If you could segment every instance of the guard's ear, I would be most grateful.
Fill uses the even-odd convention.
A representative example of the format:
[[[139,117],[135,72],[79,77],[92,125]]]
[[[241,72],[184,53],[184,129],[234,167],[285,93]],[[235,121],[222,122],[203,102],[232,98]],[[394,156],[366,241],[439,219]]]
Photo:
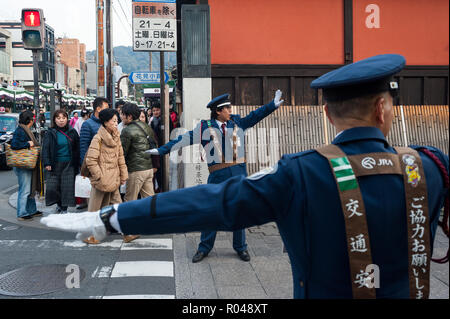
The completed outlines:
[[[385,106],[386,100],[385,98],[380,96],[380,97],[377,98],[375,102],[375,119],[378,125],[379,124],[385,124],[386,119],[385,118]]]

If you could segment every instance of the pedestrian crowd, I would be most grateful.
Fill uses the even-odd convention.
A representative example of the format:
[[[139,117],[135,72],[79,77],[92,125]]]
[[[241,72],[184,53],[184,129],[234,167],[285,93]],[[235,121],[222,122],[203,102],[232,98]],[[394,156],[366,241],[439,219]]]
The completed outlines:
[[[69,207],[77,207],[77,211],[87,207],[89,212],[95,212],[103,207],[154,195],[156,189],[159,193],[161,182],[159,157],[144,152],[162,144],[160,113],[160,106],[142,110],[135,104],[118,101],[114,109],[109,107],[108,99],[99,97],[94,100],[92,114],[86,109],[74,113],[71,119],[65,110],[57,110],[52,117],[50,127],[44,133],[41,146],[31,130],[37,120],[32,111],[26,110],[19,115],[19,125],[13,135],[10,148],[15,151],[27,151],[39,147],[39,155],[35,168],[31,170],[26,168],[13,167],[19,183],[17,206],[17,218],[21,221],[27,221],[44,214],[36,209],[35,193],[43,194],[45,181],[45,206],[52,206],[56,204],[55,213],[66,214]],[[90,193],[88,198],[79,198],[75,196],[77,184],[77,174],[89,179]],[[124,241],[129,242],[140,236],[124,235]],[[84,241],[90,244],[100,243],[93,236]],[[171,122],[171,128],[176,126]]]

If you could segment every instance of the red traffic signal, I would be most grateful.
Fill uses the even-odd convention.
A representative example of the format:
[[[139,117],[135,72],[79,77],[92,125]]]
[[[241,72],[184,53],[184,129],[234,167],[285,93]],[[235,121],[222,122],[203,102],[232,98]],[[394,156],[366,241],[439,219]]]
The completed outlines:
[[[22,9],[21,22],[22,36],[22,40],[24,45],[24,49],[39,50],[43,49],[45,46],[45,23],[42,9]]]
[[[28,10],[23,12],[23,17],[24,25],[28,27],[38,27],[41,25],[40,16],[40,12],[36,10]]]

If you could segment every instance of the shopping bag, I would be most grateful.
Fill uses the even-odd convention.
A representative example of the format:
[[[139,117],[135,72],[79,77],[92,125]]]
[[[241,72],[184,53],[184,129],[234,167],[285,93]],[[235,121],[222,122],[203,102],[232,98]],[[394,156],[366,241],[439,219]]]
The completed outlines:
[[[120,185],[119,190],[120,193],[122,194],[126,194],[126,182],[124,185]]]
[[[91,184],[89,178],[84,177],[80,175],[77,175],[75,181],[75,197],[85,198],[89,198],[90,197],[91,189]]]

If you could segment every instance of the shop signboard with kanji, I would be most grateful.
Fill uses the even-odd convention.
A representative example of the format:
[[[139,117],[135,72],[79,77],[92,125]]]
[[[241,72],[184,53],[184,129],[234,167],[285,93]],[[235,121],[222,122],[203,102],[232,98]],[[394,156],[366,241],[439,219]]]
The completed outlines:
[[[176,9],[176,0],[153,0],[149,1],[143,0],[133,0],[132,6],[133,14],[133,51],[177,51],[177,32]]]

